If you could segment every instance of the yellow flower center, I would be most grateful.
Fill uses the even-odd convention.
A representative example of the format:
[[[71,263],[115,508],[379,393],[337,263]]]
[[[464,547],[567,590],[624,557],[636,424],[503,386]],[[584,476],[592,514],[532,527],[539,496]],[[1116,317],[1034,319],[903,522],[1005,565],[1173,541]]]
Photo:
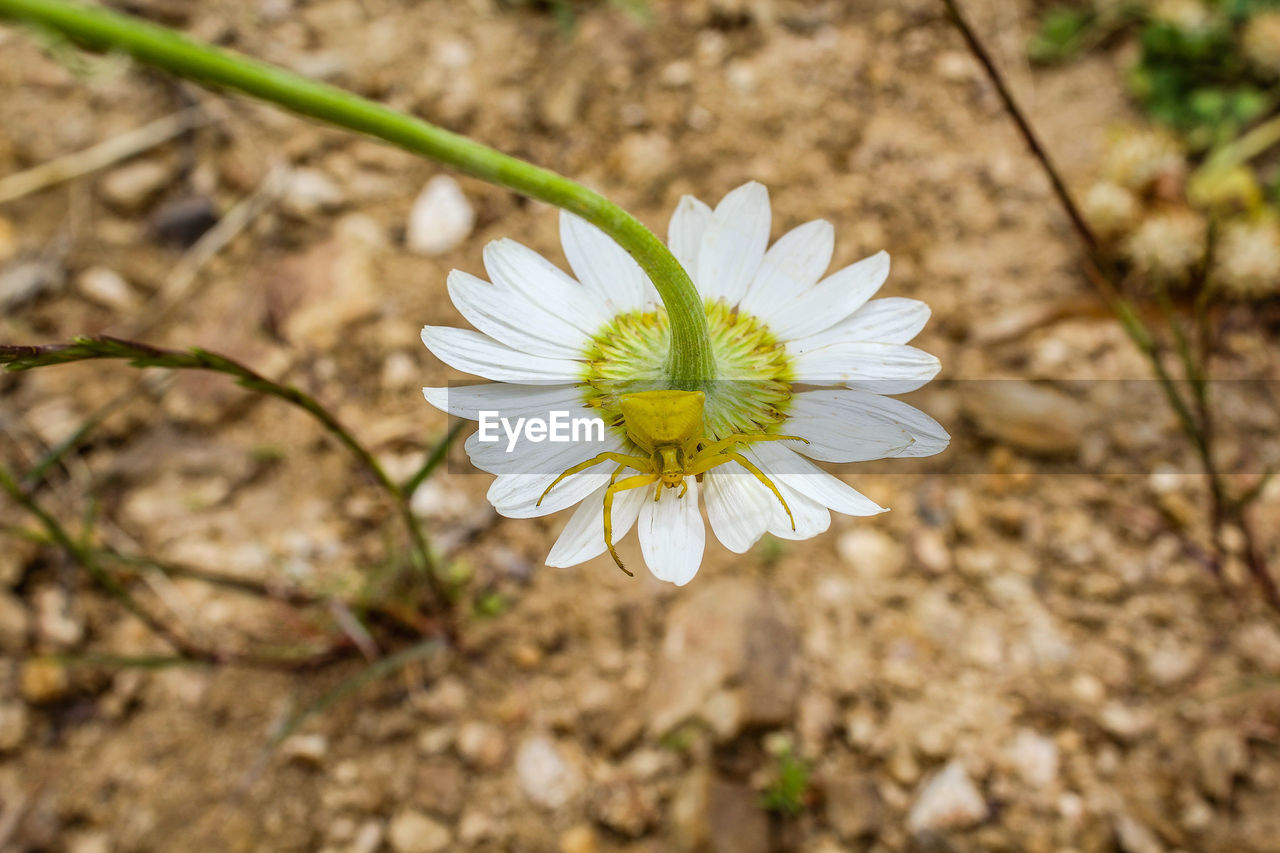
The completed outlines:
[[[730,435],[771,432],[785,419],[793,382],[790,360],[783,345],[758,318],[739,312],[718,300],[705,303],[717,378],[705,386],[704,429],[711,440]],[[583,377],[585,405],[598,409],[606,424],[622,434],[623,420],[618,395],[671,387],[664,370],[670,343],[670,327],[664,307],[645,312],[632,312],[616,316],[589,340],[583,355],[586,361]]]

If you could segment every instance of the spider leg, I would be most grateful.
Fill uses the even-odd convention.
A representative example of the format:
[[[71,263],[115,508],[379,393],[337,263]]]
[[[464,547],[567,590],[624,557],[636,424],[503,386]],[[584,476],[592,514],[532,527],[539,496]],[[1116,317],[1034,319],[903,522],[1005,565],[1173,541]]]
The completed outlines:
[[[808,444],[808,440],[798,436],[769,434],[734,434],[703,446],[698,452],[699,457],[704,453],[720,454],[738,444],[745,444],[764,441],[789,440],[799,441]]]
[[[613,500],[616,493],[646,486],[655,482],[660,479],[660,475],[651,473],[630,476],[620,481],[616,477],[628,466],[620,466],[614,473],[611,478],[609,487],[605,490],[603,516],[605,542],[610,554],[619,568],[627,575],[634,577],[633,573],[624,567],[613,543],[611,515]]]
[[[629,467],[639,471],[644,471],[653,466],[651,460],[610,451],[605,451],[592,458],[565,470],[547,487],[534,506],[539,506],[553,487],[566,477],[607,461],[619,462],[622,467]]]
[[[710,445],[694,457],[686,473],[691,474],[701,474],[730,460],[734,461],[749,471],[758,480],[771,490],[786,512],[791,523],[792,531],[796,529],[794,517],[787,503],[776,486],[768,476],[749,460],[732,449],[725,449],[715,453],[709,452],[714,445]]]

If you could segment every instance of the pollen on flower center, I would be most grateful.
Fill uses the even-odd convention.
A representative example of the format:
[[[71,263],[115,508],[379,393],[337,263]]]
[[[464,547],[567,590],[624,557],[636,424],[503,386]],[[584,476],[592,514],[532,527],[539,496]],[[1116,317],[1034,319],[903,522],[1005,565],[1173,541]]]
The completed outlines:
[[[785,419],[793,381],[790,361],[783,345],[758,318],[729,307],[722,299],[705,303],[717,379],[703,388],[706,398],[703,415],[707,436],[714,439],[729,435],[770,432]],[[669,387],[664,369],[670,344],[670,327],[666,310],[659,306],[652,311],[618,314],[588,341],[584,351],[584,398],[587,406],[598,409],[606,424],[623,436],[623,417],[618,401],[619,395]]]

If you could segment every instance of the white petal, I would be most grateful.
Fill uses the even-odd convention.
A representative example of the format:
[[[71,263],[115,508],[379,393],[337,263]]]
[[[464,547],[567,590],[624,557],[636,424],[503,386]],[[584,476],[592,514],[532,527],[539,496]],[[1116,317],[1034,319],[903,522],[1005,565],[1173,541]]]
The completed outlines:
[[[767,252],[740,305],[743,311],[769,322],[769,318],[817,283],[830,263],[834,245],[834,227],[826,220],[816,220],[800,226],[783,235]]]
[[[608,470],[592,469],[569,477],[558,483],[542,502],[540,506],[536,504],[539,497],[555,478],[556,474],[549,475],[518,473],[498,475],[487,492],[487,498],[499,514],[511,518],[529,518],[545,516],[573,506],[594,491],[607,483],[611,474]]]
[[[779,443],[760,443],[751,448],[754,460],[777,484],[784,485],[835,511],[852,516],[867,516],[886,512],[886,508],[880,506],[841,480]]]
[[[696,281],[700,294],[707,299],[722,299],[731,306],[739,302],[757,271],[764,256],[769,237],[771,214],[767,189],[759,183],[750,182],[728,193],[716,208],[704,233],[698,255]]]
[[[795,541],[805,540],[821,534],[829,528],[831,519],[829,510],[819,502],[809,497],[785,482],[774,480],[791,511],[792,516],[788,517],[785,509],[775,500],[768,532],[775,537]],[[792,517],[794,518],[794,530],[792,524]]]
[[[654,291],[651,282],[631,255],[597,227],[562,209],[560,219],[560,229],[562,245],[569,263],[576,277],[612,315],[643,308],[649,291]]]
[[[465,448],[471,461],[477,468],[494,474],[529,474],[548,475],[548,482],[565,470],[603,452],[622,452],[621,442],[613,433],[606,431],[602,441],[555,442],[530,440],[518,421],[508,425],[517,433],[514,442],[510,441],[503,425],[494,424],[487,437],[494,440],[482,441],[480,429],[466,439]],[[585,409],[572,411],[572,416],[590,417],[593,413]],[[610,472],[617,467],[617,463],[604,462],[601,469]]]
[[[908,345],[864,342],[845,342],[828,344],[808,351],[797,352],[789,341],[786,349],[794,355],[793,367],[799,382],[813,384],[841,383],[882,394],[898,394],[915,390],[934,378],[940,369],[940,362],[933,355]]]
[[[919,300],[897,297],[890,297],[871,300],[851,315],[830,328],[811,336],[788,342],[787,347],[793,352],[802,352],[834,343],[858,341],[897,344],[905,344],[916,336],[926,324],[931,314],[929,307]]]
[[[526,417],[539,412],[544,414],[556,410],[574,410],[582,405],[582,393],[577,385],[562,383],[539,385],[518,385],[500,382],[423,388],[424,396],[431,405],[454,416],[478,421],[480,411],[497,411],[504,417]]]
[[[714,533],[724,546],[735,553],[744,553],[761,537],[767,528],[773,513],[772,505],[778,501],[770,491],[749,472],[736,463],[732,462],[706,473],[704,477],[704,496],[708,519]]]
[[[693,280],[697,283],[698,257],[703,237],[711,218],[712,212],[709,206],[692,196],[685,195],[681,198],[669,223],[667,244],[670,250]]]
[[[694,477],[686,477],[688,490],[683,498],[677,497],[679,490],[663,488],[661,498],[656,501],[650,499],[643,502],[638,521],[638,532],[642,553],[647,566],[656,578],[682,586],[689,582],[698,571],[705,547],[705,529],[698,503],[698,485]]]
[[[851,389],[847,390],[816,391],[808,393],[838,395],[843,408],[857,410],[856,420],[868,430],[889,429],[905,430],[912,438],[912,443],[894,456],[901,457],[926,457],[941,452],[949,445],[950,437],[947,431],[933,418],[916,408],[899,400],[868,391]]]
[[[583,368],[581,362],[527,354],[503,345],[484,335],[473,330],[448,327],[425,326],[421,334],[422,340],[429,350],[443,362],[461,371],[492,380],[530,383],[577,382]]]
[[[584,333],[559,317],[546,312],[522,294],[501,289],[486,281],[459,270],[453,270],[448,276],[447,285],[450,298],[464,318],[480,331],[507,346],[535,355],[570,359],[581,357],[588,337]]]
[[[513,240],[504,238],[486,245],[483,253],[485,268],[495,285],[509,292],[521,294],[541,308],[543,312],[562,319],[589,336],[596,334],[612,316],[582,285],[539,254]]]
[[[568,567],[590,560],[606,551],[603,522],[603,500],[607,484],[586,497],[577,508],[546,558],[546,565],[554,567]],[[612,533],[615,546],[630,530],[636,522],[640,509],[652,489],[635,489],[617,494],[612,506]]]
[[[890,264],[888,254],[882,251],[834,273],[797,297],[786,306],[765,319],[773,333],[786,341],[815,334],[836,324],[861,308],[882,285],[888,276]]]
[[[809,443],[790,442],[794,451],[810,458],[831,462],[857,462],[899,456],[915,441],[915,437],[902,425],[885,418],[878,413],[867,411],[854,396],[855,392],[845,389],[804,391],[795,395],[785,427],[792,434],[805,438]]]

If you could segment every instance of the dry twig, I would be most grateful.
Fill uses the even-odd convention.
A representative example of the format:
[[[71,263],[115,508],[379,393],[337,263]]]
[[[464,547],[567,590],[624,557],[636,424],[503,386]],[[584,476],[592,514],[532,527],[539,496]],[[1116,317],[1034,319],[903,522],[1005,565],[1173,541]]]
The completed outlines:
[[[205,110],[195,106],[161,118],[141,127],[104,141],[87,149],[60,157],[24,171],[0,178],[0,203],[12,201],[55,185],[99,170],[157,146],[190,130],[208,124],[216,119]]]
[[[1196,451],[1209,482],[1211,501],[1210,525],[1216,549],[1221,551],[1222,531],[1229,525],[1235,525],[1242,533],[1244,564],[1269,606],[1280,613],[1280,591],[1268,568],[1264,553],[1247,511],[1247,502],[1229,496],[1223,474],[1217,467],[1214,449],[1214,434],[1206,400],[1208,351],[1199,353],[1205,364],[1197,364],[1186,349],[1176,317],[1171,319],[1186,377],[1193,387],[1193,401],[1189,405],[1165,366],[1160,347],[1131,302],[1119,290],[1116,271],[1101,251],[1101,244],[1075,202],[1059,172],[983,42],[969,22],[957,0],[941,0],[972,54],[983,68],[1009,116],[1050,181],[1055,194],[1085,249],[1085,274],[1115,313],[1127,334],[1149,360],[1167,400]]]

